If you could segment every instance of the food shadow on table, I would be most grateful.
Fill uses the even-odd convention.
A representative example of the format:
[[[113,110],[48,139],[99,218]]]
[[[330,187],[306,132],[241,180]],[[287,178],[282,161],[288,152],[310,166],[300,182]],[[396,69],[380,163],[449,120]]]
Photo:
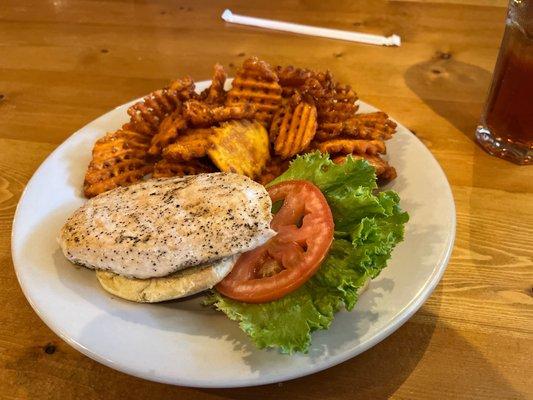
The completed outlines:
[[[477,369],[441,364],[447,356],[437,356],[425,357],[426,351],[431,342],[437,342],[433,346],[442,349],[443,344],[452,344],[454,348],[446,352],[452,361],[457,354],[469,359],[469,365],[486,365],[488,370],[487,375],[492,383],[491,387],[498,387],[497,393],[486,393],[487,398],[507,398],[521,399],[526,398],[519,393],[491,366],[487,359],[459,333],[438,319],[438,314],[422,309],[418,314],[385,340],[356,357],[336,366],[315,374],[283,383],[245,388],[225,389],[200,389],[200,391],[216,398],[233,399],[237,400],[255,398],[270,400],[288,398],[296,400],[313,398],[342,399],[371,399],[376,400],[387,399],[396,394],[400,398],[415,398],[424,394],[428,397],[443,395],[441,382],[450,382],[451,387],[445,394],[451,398],[458,398],[463,394],[473,391],[472,385],[477,379]],[[426,382],[421,386],[408,385],[403,389],[404,382],[413,374],[426,377],[415,382]],[[439,288],[433,293],[439,308],[443,290]]]
[[[294,399],[309,399],[312,392],[312,398],[357,399],[384,399],[396,391],[409,376],[416,367],[423,355],[431,339],[435,327],[436,319],[432,319],[429,323],[422,324],[408,323],[388,338],[360,355],[326,370],[307,376],[282,383],[237,389],[201,389],[201,391],[224,398],[239,399],[259,398],[264,399],[289,398]]]
[[[481,67],[459,61],[452,53],[437,51],[430,60],[415,64],[408,68],[404,77],[407,86],[434,111],[448,121],[471,141],[475,141],[475,131],[478,124],[491,80],[491,73]]]

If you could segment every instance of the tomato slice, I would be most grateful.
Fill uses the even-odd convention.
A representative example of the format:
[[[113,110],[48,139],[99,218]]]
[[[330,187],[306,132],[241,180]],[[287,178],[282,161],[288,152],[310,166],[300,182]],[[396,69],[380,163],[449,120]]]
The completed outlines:
[[[333,240],[334,226],[332,214],[325,198],[319,189],[309,181],[286,181],[270,187],[268,191],[273,203],[284,202],[274,217],[270,225],[278,234],[261,246],[240,256],[230,274],[215,287],[220,293],[235,300],[252,303],[261,303],[278,299],[299,288],[317,271],[327,254]]]

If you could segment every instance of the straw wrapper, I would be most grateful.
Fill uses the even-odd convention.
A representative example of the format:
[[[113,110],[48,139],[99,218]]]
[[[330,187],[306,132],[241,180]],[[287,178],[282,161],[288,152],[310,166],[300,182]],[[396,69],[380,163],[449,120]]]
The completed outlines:
[[[296,33],[313,36],[317,36],[376,45],[393,46],[401,46],[401,38],[397,35],[392,35],[388,37],[378,35],[324,28],[266,19],[245,16],[232,13],[228,8],[222,13],[222,19],[228,22],[232,23],[259,27],[269,29]]]

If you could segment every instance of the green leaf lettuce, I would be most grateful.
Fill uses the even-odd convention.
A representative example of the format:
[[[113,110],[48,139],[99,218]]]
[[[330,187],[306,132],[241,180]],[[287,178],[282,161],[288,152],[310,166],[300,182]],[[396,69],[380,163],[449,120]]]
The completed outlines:
[[[324,193],[332,212],[335,225],[334,239],[328,255],[316,274],[299,289],[278,300],[261,304],[249,304],[229,299],[214,291],[207,302],[226,314],[231,319],[239,322],[240,326],[259,348],[278,347],[283,353],[307,352],[311,341],[311,332],[318,329],[327,329],[333,321],[334,315],[342,306],[351,311],[356,304],[359,290],[368,279],[375,278],[385,266],[395,245],[403,239],[404,225],[408,220],[408,215],[399,208],[399,195],[392,191],[376,192],[376,178],[374,168],[363,160],[356,160],[350,157],[341,165],[334,164],[328,157],[317,152],[296,158],[285,173],[273,181],[270,185],[289,180],[307,180],[313,182]]]

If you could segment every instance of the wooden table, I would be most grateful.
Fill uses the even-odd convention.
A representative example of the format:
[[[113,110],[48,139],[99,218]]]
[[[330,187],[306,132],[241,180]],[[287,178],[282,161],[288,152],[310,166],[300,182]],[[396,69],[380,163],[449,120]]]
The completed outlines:
[[[0,399],[8,399],[214,399],[233,399],[412,398],[518,399],[533,398],[532,362],[533,348],[533,167],[520,167],[485,154],[474,142],[473,133],[484,101],[503,30],[506,0],[339,1],[329,4],[317,0],[280,2],[254,0],[246,2],[172,1],[145,2],[52,0],[48,1],[2,0],[0,6],[0,343]],[[363,354],[327,371],[281,384],[242,389],[201,390],[168,386],[137,379],[102,366],[69,347],[47,328],[30,308],[17,284],[10,253],[11,221],[22,189],[41,161],[74,131],[111,108],[160,87],[172,78],[191,73],[196,80],[209,78],[214,61],[222,62],[232,72],[248,55],[257,55],[275,64],[295,64],[320,69],[329,68],[341,80],[353,85],[362,99],[386,111],[416,133],[442,165],[453,188],[457,209],[457,237],[453,256],[441,284],[420,311],[392,336]],[[225,7],[241,13],[343,29],[401,35],[404,44],[399,48],[384,48],[227,25],[218,17]]]

